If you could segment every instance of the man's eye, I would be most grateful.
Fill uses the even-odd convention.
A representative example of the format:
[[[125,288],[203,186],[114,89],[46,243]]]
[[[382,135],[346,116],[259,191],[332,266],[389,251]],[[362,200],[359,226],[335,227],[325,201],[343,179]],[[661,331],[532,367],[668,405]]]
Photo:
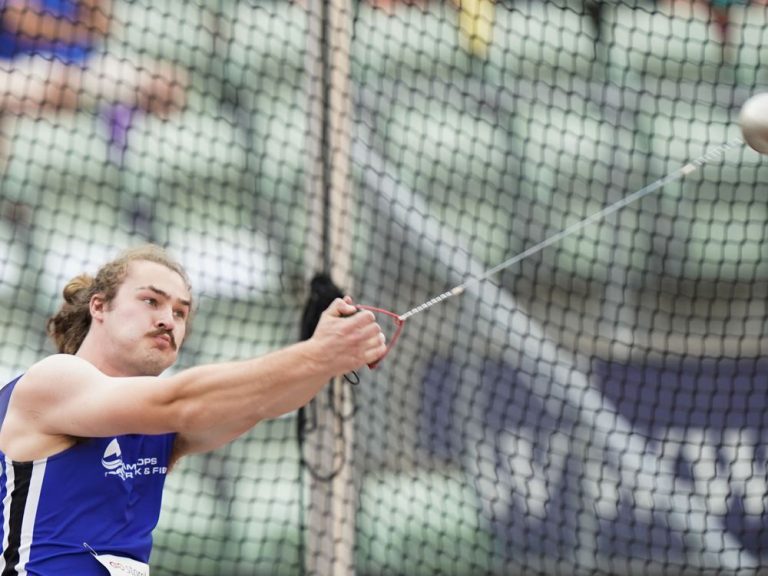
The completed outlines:
[[[185,312],[181,310],[178,310],[174,313],[176,317],[180,319],[184,319],[186,318],[186,314]]]
[[[146,298],[145,297],[144,302],[153,307],[157,305],[157,300],[153,298]]]

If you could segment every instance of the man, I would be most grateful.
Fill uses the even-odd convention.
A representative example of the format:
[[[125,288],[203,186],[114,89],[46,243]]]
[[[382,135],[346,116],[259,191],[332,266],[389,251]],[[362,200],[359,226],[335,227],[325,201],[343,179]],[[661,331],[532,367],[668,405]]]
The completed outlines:
[[[184,339],[192,311],[192,297],[185,271],[159,247],[147,246],[129,250],[101,269],[94,278],[81,274],[64,287],[64,303],[47,328],[61,353],[45,358],[0,391],[0,438],[3,554],[0,563],[1,574],[60,575],[148,574],[151,534],[158,520],[163,485],[167,471],[185,454],[211,450],[243,434],[264,419],[278,416],[303,406],[333,377],[350,372],[381,357],[385,351],[384,337],[371,312],[358,312],[349,298],[335,300],[321,317],[312,338],[256,359],[195,367],[162,379],[157,376],[174,363]]]

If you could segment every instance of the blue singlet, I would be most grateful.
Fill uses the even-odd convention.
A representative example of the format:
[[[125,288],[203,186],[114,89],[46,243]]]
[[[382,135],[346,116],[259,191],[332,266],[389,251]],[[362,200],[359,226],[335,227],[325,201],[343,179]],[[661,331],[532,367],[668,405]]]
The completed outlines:
[[[164,484],[175,435],[140,435],[133,434],[114,437],[85,439],[65,451],[46,458],[29,462],[13,462],[1,452],[0,495],[2,501],[0,574],[6,576],[27,574],[31,576],[104,576],[106,571],[86,548],[86,544],[98,553],[121,556],[148,563],[152,545],[152,532],[158,521]],[[0,428],[5,417],[7,406],[18,377],[0,390]]]

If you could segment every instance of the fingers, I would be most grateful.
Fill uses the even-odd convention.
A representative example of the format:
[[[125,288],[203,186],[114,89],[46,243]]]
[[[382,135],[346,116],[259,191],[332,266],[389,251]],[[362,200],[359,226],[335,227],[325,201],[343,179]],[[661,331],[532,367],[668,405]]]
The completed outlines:
[[[380,330],[378,334],[367,342],[367,346],[365,354],[365,363],[370,365],[381,359],[387,353],[386,341],[386,337]]]
[[[339,317],[344,316],[350,316],[356,313],[359,310],[354,306],[353,301],[348,295],[343,298],[338,298],[333,301],[325,311],[331,315]]]
[[[368,310],[362,310],[355,306],[351,297],[347,296],[333,300],[323,314],[326,318],[325,324],[330,331],[328,335],[332,337],[335,346],[339,348],[339,360],[345,364],[344,373],[352,369],[356,369],[365,364],[371,365],[384,356],[387,350],[386,343],[386,338],[372,311]],[[345,365],[349,363],[351,367]]]
[[[368,311],[361,311],[353,318],[359,322],[357,333],[360,340],[360,348],[365,364],[372,364],[384,356],[387,350],[386,343],[386,337],[372,312]]]

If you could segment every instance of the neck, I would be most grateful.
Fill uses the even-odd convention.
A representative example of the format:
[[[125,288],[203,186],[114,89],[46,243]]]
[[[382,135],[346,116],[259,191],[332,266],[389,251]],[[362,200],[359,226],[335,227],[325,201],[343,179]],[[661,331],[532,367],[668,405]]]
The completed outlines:
[[[149,352],[143,355],[140,351],[132,353],[128,350],[120,348],[119,344],[105,335],[100,335],[90,331],[75,355],[89,362],[106,375],[113,377],[159,376],[168,366],[161,357],[152,356]]]
[[[105,354],[103,344],[99,345],[99,339],[93,336],[92,332],[89,332],[75,355],[89,362],[106,375],[114,377],[132,376],[133,374],[128,373],[125,369],[121,369],[116,363],[110,362],[108,354]]]

